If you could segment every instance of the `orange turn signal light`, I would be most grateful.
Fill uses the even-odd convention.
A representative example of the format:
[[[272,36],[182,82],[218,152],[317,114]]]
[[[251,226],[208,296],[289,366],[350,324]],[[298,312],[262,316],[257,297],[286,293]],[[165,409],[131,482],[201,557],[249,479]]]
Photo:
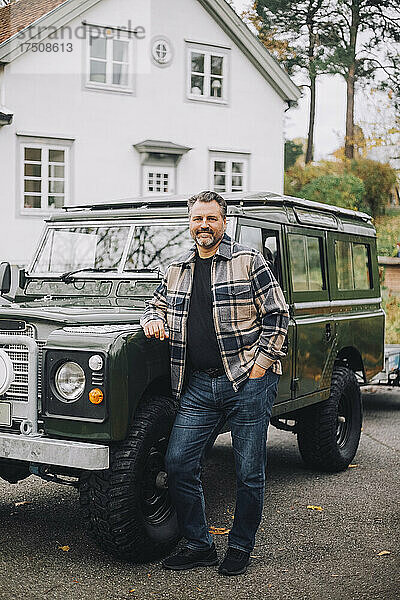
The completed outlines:
[[[89,399],[92,404],[99,404],[103,401],[104,395],[102,391],[98,388],[93,388],[89,393]]]

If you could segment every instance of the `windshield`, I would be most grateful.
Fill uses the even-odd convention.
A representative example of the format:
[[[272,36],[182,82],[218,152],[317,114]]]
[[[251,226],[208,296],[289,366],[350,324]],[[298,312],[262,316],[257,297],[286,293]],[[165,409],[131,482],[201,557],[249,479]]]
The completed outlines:
[[[31,272],[44,273],[62,273],[78,269],[95,268],[117,270],[121,260],[123,252],[129,233],[129,226],[113,227],[102,227],[52,228],[48,230],[41,250]]]
[[[118,271],[132,271],[147,269],[158,269],[164,270],[171,261],[191,247],[193,243],[190,237],[187,224],[170,225],[166,224],[139,224],[141,225],[101,226],[85,227],[81,226],[63,227],[50,227],[47,232],[42,246],[30,273],[38,273],[42,274],[51,273],[61,274],[82,269],[86,269]],[[127,257],[124,266],[122,260]]]
[[[152,225],[144,227],[135,227],[134,233],[125,266],[125,270],[129,271],[138,269],[159,268],[164,271],[169,264],[193,245],[193,241],[190,237],[187,225],[177,226]]]

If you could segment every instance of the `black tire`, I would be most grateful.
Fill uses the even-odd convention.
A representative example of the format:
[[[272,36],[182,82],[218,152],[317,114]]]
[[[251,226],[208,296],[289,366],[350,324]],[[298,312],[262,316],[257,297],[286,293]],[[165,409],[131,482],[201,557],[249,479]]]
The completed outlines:
[[[0,478],[8,482],[13,484],[23,480],[30,476],[31,474],[29,470],[29,464],[27,463],[5,459],[0,459]]]
[[[80,502],[89,532],[98,544],[106,551],[133,562],[141,562],[154,559],[165,554],[177,543],[179,537],[176,513],[171,503],[167,487],[163,487],[164,458],[170,433],[175,417],[175,409],[173,401],[168,398],[157,397],[137,410],[134,423],[131,427],[127,438],[110,449],[110,466],[108,470],[97,472],[83,472],[80,483]]]
[[[362,422],[362,407],[360,387],[354,373],[346,367],[336,367],[333,372],[329,399],[311,406],[304,410],[298,422],[298,444],[301,455],[306,465],[319,470],[330,472],[344,471],[352,461],[356,453],[360,438]]]

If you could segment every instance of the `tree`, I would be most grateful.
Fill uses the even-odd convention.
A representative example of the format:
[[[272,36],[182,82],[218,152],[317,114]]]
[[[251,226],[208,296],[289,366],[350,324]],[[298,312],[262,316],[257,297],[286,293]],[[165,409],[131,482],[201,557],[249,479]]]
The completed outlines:
[[[314,179],[303,187],[300,191],[300,196],[309,200],[320,202],[355,210],[360,210],[364,212],[370,212],[368,205],[364,203],[365,189],[363,182],[358,177],[349,174],[337,175],[323,175]]]
[[[302,144],[298,144],[293,140],[286,140],[284,147],[284,169],[285,171],[296,163],[297,158],[303,154],[303,148]]]
[[[325,50],[320,43],[320,39],[326,25],[325,20],[328,10],[330,0],[257,0],[254,4],[255,12],[261,20],[258,24],[260,41],[268,40],[272,38],[286,43],[285,50],[287,55],[282,62],[290,74],[299,70],[307,74],[308,82],[307,86],[310,90],[310,102],[308,136],[305,163],[313,161],[313,147],[315,120],[316,94],[316,78],[324,63],[320,61]]]
[[[364,211],[375,217],[384,213],[396,180],[396,173],[390,165],[359,157],[357,160],[322,161],[318,164],[310,164],[303,167],[297,164],[289,168],[285,174],[285,194],[290,195],[304,197],[308,199],[335,204]],[[361,197],[359,188],[355,184],[355,179],[362,182],[365,195]]]
[[[326,72],[342,75],[346,81],[347,95],[346,120],[345,155],[349,159],[354,159],[354,105],[355,87],[362,82],[367,82],[377,77],[379,73],[384,73],[387,80],[381,84],[387,87],[391,81],[394,89],[398,90],[398,77],[400,73],[399,63],[395,61],[399,56],[397,52],[390,49],[390,42],[400,41],[399,25],[400,13],[398,0],[331,0],[331,18],[329,22],[321,33],[321,43],[329,49],[324,61]]]
[[[390,199],[391,192],[396,182],[396,174],[393,168],[389,164],[385,164],[368,159],[359,159],[351,162],[350,165],[351,173],[363,181],[366,193],[365,199],[370,208],[370,212],[374,217],[385,212],[386,207]]]

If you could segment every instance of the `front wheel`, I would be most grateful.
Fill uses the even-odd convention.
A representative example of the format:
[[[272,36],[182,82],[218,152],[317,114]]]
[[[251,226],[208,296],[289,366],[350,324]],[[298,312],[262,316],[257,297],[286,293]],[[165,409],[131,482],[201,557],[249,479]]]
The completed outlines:
[[[298,424],[298,444],[301,455],[307,466],[321,470],[331,472],[345,470],[354,458],[358,447],[361,432],[362,420],[362,407],[360,387],[354,373],[346,367],[336,367],[333,372],[329,399],[311,406],[304,410]]]
[[[103,549],[133,562],[140,562],[153,559],[166,553],[175,545],[179,538],[176,513],[171,503],[166,483],[166,475],[164,467],[164,459],[170,433],[175,417],[175,409],[172,399],[157,397],[137,410],[134,422],[126,439],[110,448],[110,466],[108,470],[99,472],[86,472],[82,475],[80,485],[80,500],[87,526],[91,535]]]

